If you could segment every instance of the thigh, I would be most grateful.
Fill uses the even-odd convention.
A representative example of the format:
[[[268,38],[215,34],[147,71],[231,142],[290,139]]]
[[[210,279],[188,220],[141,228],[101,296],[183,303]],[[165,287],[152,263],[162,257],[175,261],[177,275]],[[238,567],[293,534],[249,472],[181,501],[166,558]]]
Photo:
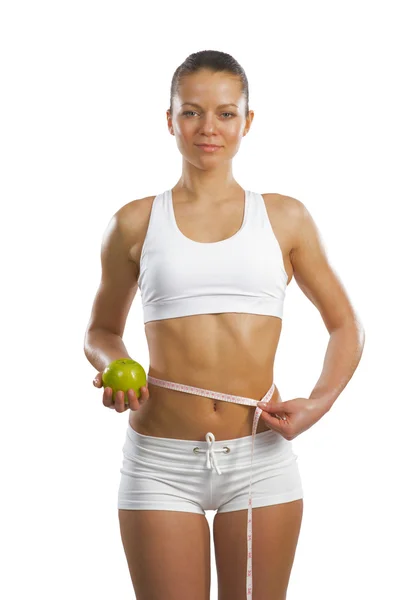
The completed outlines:
[[[210,534],[208,522],[204,515],[180,511],[158,510],[134,510],[118,509],[121,537],[136,597],[136,600],[194,600],[210,600]]]
[[[285,600],[302,521],[303,509],[303,498],[293,501],[252,509],[253,538],[252,543],[253,590],[253,600]],[[248,513],[247,509],[216,514],[213,523],[216,564],[218,579],[218,600],[242,600],[245,594],[246,584],[247,550],[247,521]]]

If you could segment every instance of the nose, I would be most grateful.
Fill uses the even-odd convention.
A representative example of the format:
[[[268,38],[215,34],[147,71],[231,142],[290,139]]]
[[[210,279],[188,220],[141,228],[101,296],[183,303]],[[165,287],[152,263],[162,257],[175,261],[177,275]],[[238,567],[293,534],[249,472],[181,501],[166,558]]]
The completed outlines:
[[[213,134],[216,130],[216,123],[215,119],[216,119],[215,115],[211,113],[207,113],[204,117],[200,122],[201,123],[200,128],[200,132],[209,135]]]

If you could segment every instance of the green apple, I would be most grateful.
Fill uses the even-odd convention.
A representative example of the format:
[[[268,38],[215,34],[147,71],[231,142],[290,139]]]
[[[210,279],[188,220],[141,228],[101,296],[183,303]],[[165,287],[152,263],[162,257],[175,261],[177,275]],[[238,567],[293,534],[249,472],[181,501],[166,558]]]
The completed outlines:
[[[117,391],[123,391],[125,394],[125,404],[128,405],[129,401],[127,395],[128,389],[133,389],[135,392],[137,397],[140,398],[141,394],[140,387],[145,386],[146,384],[146,372],[140,364],[132,359],[126,358],[122,358],[112,361],[104,370],[102,376],[104,387],[110,387],[113,391],[113,400],[115,403],[115,395]]]

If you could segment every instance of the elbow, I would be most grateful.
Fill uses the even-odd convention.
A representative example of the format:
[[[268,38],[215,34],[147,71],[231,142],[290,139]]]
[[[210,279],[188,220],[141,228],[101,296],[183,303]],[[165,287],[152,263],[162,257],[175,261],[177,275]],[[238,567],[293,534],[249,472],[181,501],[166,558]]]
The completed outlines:
[[[90,335],[91,331],[90,331],[89,327],[88,327],[85,333],[84,338],[84,342],[83,347],[84,353],[87,359],[89,359],[90,351]]]
[[[352,340],[356,344],[358,348],[360,353],[362,354],[365,343],[365,331],[364,327],[359,318],[349,318],[342,322],[342,324],[337,327],[330,332],[330,334],[337,332],[343,333],[348,341]]]
[[[338,329],[350,329],[355,331],[360,338],[365,339],[365,330],[360,318],[355,312],[353,312],[341,320],[339,324],[335,326],[332,330],[334,331]]]

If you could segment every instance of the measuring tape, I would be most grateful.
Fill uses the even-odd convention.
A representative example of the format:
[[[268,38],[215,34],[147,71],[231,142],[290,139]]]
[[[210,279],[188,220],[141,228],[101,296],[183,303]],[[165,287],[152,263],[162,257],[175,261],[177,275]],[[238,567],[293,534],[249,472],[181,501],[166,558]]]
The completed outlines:
[[[243,405],[255,406],[255,411],[252,428],[252,444],[251,461],[250,484],[248,506],[247,539],[247,554],[246,589],[246,596],[247,600],[252,600],[253,579],[252,578],[252,494],[251,490],[252,486],[252,477],[253,461],[254,441],[258,423],[262,410],[257,405],[258,401],[250,398],[226,394],[222,393],[159,379],[148,375],[147,380],[154,385],[188,393]],[[260,401],[267,402],[271,399],[275,388],[274,382],[268,391]]]

